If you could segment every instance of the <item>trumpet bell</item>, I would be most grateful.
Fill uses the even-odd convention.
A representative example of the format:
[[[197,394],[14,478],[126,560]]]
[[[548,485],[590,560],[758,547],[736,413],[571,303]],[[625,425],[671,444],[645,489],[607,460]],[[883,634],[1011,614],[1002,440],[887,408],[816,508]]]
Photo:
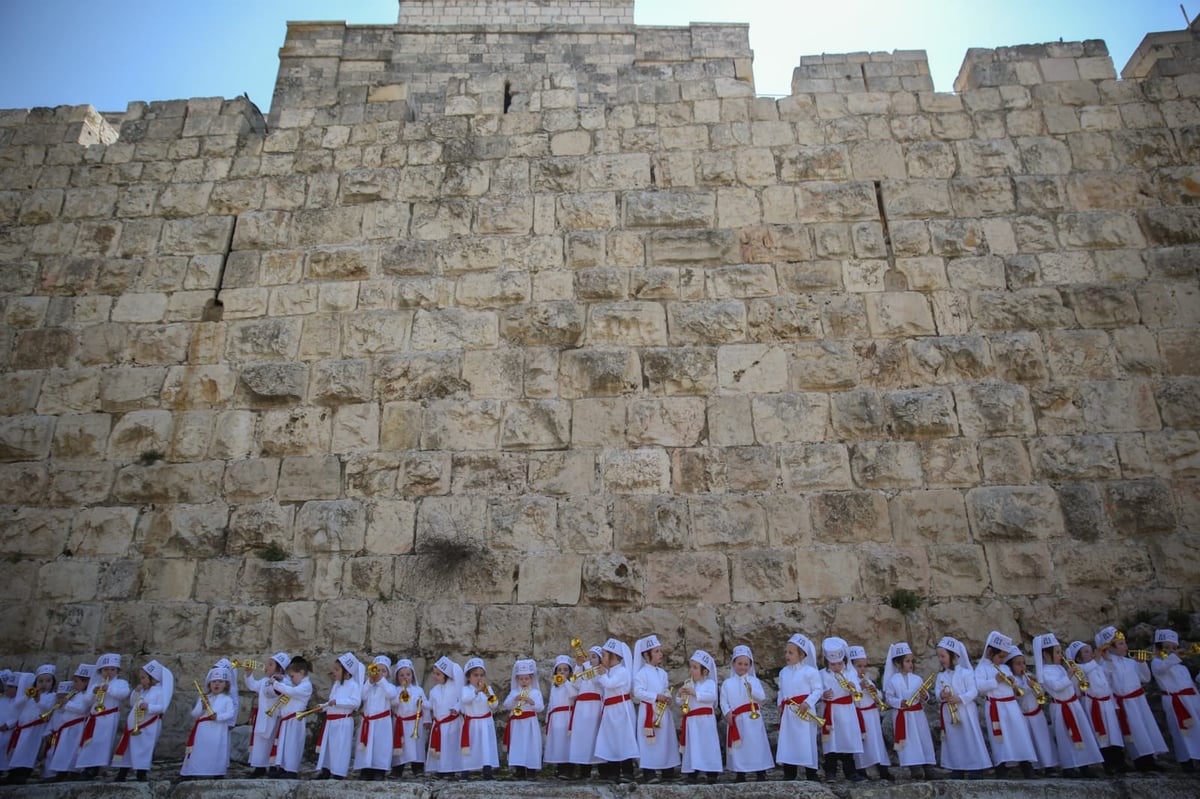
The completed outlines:
[[[554,686],[559,687],[565,683],[565,679],[564,675],[560,674],[555,674],[553,680]]]
[[[411,698],[410,694],[407,690],[403,690],[400,694],[400,700],[403,702],[409,702]]]

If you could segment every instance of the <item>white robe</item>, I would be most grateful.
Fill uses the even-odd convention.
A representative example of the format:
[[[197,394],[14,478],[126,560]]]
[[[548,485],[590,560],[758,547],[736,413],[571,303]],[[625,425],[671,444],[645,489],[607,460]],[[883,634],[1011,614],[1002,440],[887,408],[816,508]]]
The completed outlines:
[[[1026,676],[1014,676],[1014,681],[1024,690],[1024,694],[1016,699],[1030,733],[1038,759],[1034,763],[1036,768],[1043,769],[1056,768],[1059,764],[1057,748],[1052,736],[1048,715],[1037,701],[1037,696]]]
[[[818,723],[801,719],[795,712],[797,706],[807,702],[811,714],[817,717],[816,706],[824,690],[819,671],[811,666],[803,664],[785,666],[779,673],[779,692],[777,700],[780,707],[780,723],[776,759],[781,764],[794,765],[808,769],[817,769],[819,758],[817,740],[820,728]]]
[[[902,704],[915,695],[925,680],[918,674],[895,672],[884,687],[884,699],[894,709],[896,720],[903,714],[905,737],[903,742],[896,740],[894,744],[899,765],[908,767],[936,764],[936,753],[927,716],[925,712],[925,704],[919,696],[911,708],[905,709]],[[893,722],[894,732],[899,721]]]
[[[460,698],[464,728],[461,741],[470,743],[462,746],[460,771],[480,771],[485,766],[499,768],[499,757],[496,730],[492,712],[485,693],[477,691],[474,686],[467,685],[463,690]],[[495,688],[488,686],[493,693]]]
[[[545,709],[544,699],[540,689],[536,684],[528,689],[528,698],[533,701],[533,705],[522,704],[522,716],[514,717],[511,712],[506,722],[506,734],[509,739],[507,750],[507,761],[510,768],[523,767],[537,771],[542,768],[542,746],[541,727],[537,715]],[[510,692],[502,706],[507,710],[512,711],[516,706],[517,697],[521,695],[521,688]]]
[[[429,695],[429,712],[434,727],[430,735],[428,754],[426,761],[428,768],[439,773],[455,773],[461,770],[462,759],[460,739],[463,721],[461,714],[461,690],[453,681],[441,684],[435,684],[431,689]],[[434,748],[435,738],[440,740],[440,751]]]
[[[1087,663],[1079,665],[1086,675],[1089,686],[1082,699],[1085,710],[1092,722],[1098,745],[1102,748],[1113,747],[1124,747],[1124,738],[1121,731],[1116,699],[1103,666],[1098,659],[1094,658]]]
[[[618,664],[603,674],[597,676],[595,682],[603,691],[604,701],[595,747],[595,756],[603,761],[616,762],[637,758],[639,754],[638,745],[634,732],[635,718],[633,703],[629,697],[631,689],[631,673],[624,664]]]
[[[1167,752],[1166,743],[1154,717],[1142,685],[1151,679],[1149,664],[1126,657],[1120,657],[1111,654],[1102,661],[1119,707],[1124,712],[1131,737],[1125,741],[1129,755],[1135,759]]]
[[[711,677],[693,685],[697,696],[689,697],[689,712],[685,714],[683,722],[686,726],[686,736],[681,734],[680,742],[681,754],[681,772],[685,774],[696,772],[719,772],[723,770],[720,741],[715,716],[712,712],[718,703],[718,689],[715,681]],[[682,698],[677,696],[675,701],[682,706]]]
[[[973,672],[964,665],[953,670],[940,672],[935,682],[933,695],[939,698],[940,722],[943,735],[941,747],[941,766],[949,770],[960,771],[972,771],[988,769],[993,765],[980,725],[976,698],[978,693]],[[961,701],[956,707],[959,723],[953,723],[948,703],[940,701],[943,689],[947,685]]]
[[[1076,682],[1062,665],[1044,664],[1040,675],[1041,683],[1052,699],[1051,720],[1061,768],[1071,769],[1103,762],[1090,721],[1076,693]],[[1067,722],[1067,713],[1074,721],[1081,740],[1077,742],[1073,740],[1070,726]]]
[[[270,753],[273,746],[280,719],[289,712],[286,706],[281,704],[269,717],[267,713],[280,697],[271,687],[271,683],[278,681],[269,677],[255,678],[248,672],[243,679],[248,689],[256,694],[255,710],[251,717],[251,734],[248,752],[248,764],[256,768],[264,768],[271,765]],[[289,697],[288,705],[292,704]]]
[[[666,671],[656,666],[642,665],[633,679],[633,698],[640,703],[635,713],[635,724],[639,750],[639,759],[641,768],[650,770],[673,769],[681,763],[674,717],[669,701],[656,728],[652,724],[657,711],[656,699],[659,694],[668,695],[670,690]]]
[[[862,699],[855,704],[862,716],[866,731],[863,737],[863,751],[854,755],[855,767],[861,770],[873,765],[890,766],[890,758],[882,730],[882,713],[867,688],[869,678],[864,674],[859,673],[859,681],[862,692]],[[875,693],[880,693],[877,687]]]
[[[57,702],[57,696],[52,690],[32,699],[22,694],[16,697],[16,707],[18,708],[17,725],[13,733],[18,739],[16,744],[9,753],[9,768],[34,768],[40,755],[42,744],[50,728],[48,722],[40,719],[41,714],[52,709]]]
[[[1180,660],[1178,655],[1173,654],[1166,659],[1155,657],[1151,665],[1151,670],[1162,693],[1162,707],[1172,739],[1173,751],[1177,761],[1200,760],[1200,701],[1187,668]],[[1184,722],[1187,727],[1187,735],[1182,730],[1179,718],[1180,713],[1184,716]]]
[[[728,771],[746,773],[763,771],[773,768],[775,764],[771,751],[761,707],[767,698],[760,680],[748,674],[744,677],[731,676],[722,683],[720,691],[720,706],[722,714],[727,722],[726,747],[726,760]],[[740,741],[730,742],[731,732],[735,722]],[[751,718],[752,711],[758,711],[758,719]],[[750,697],[753,697],[754,708],[750,707]],[[748,692],[745,684],[748,680],[750,687]]]
[[[56,774],[75,772],[79,771],[76,762],[79,746],[90,704],[88,697],[85,692],[80,692],[66,702],[60,712],[56,727],[57,733],[57,743],[49,758],[49,770]]]
[[[986,736],[991,747],[993,763],[997,765],[1020,762],[1036,762],[1037,755],[1029,729],[1017,702],[1015,691],[998,676],[1002,673],[1011,678],[1011,672],[1006,665],[997,666],[988,660],[981,660],[975,668],[976,687],[984,699],[983,713]]]
[[[825,700],[824,705],[825,718],[832,723],[827,735],[823,732],[823,752],[828,753],[855,754],[863,752],[863,732],[859,719],[859,713],[852,700],[851,693],[843,688],[834,672],[825,669],[820,672],[824,691],[832,691],[832,700]],[[848,669],[840,674],[851,688],[858,688],[856,673]]]
[[[392,765],[395,735],[392,707],[399,693],[398,689],[385,678],[381,678],[377,683],[366,682],[362,687],[361,717],[356,739],[354,766],[356,770],[369,769],[389,771]],[[366,744],[362,743],[364,725],[367,731]]]
[[[574,682],[578,691],[569,720],[570,731],[569,738],[569,762],[580,765],[598,764],[602,760],[595,755],[595,748],[601,719],[603,689],[596,679],[587,680],[579,678]],[[578,674],[584,670],[578,667],[574,670]]]
[[[568,729],[574,698],[578,691],[571,681],[565,680],[562,686],[551,686],[545,725],[545,733],[543,759],[545,763],[559,764],[570,762],[570,739],[568,735]]]
[[[15,698],[0,694],[0,726],[9,728],[0,732],[0,772],[7,771],[8,765],[7,748],[12,732],[12,728],[16,722],[17,712],[14,706]],[[0,692],[4,687],[0,686]]]
[[[94,680],[87,693],[94,701],[89,705],[91,714],[95,719],[93,734],[89,740],[80,742],[81,746],[76,759],[76,766],[81,769],[93,767],[106,767],[110,764],[111,756],[116,744],[116,732],[121,720],[120,711],[120,704],[130,696],[130,686],[125,679],[116,678],[109,681],[104,699],[105,711],[101,713],[95,713],[95,690],[103,683]]]
[[[288,703],[277,712],[280,717],[270,755],[271,764],[290,774],[298,774],[303,756],[307,733],[306,720],[296,718],[296,714],[305,710],[314,691],[311,682],[306,675],[298,684],[293,684],[290,677],[272,684],[269,691],[270,706],[281,696],[285,695],[289,697]]]
[[[401,693],[398,689],[396,698],[393,703],[394,735],[392,765],[398,766],[410,763],[425,763],[426,759],[427,735],[426,724],[430,723],[430,703],[420,685],[409,685],[408,690],[409,698],[406,703],[400,699]],[[419,716],[417,710],[418,702],[421,708]],[[413,737],[414,727],[417,734]]]
[[[354,744],[355,721],[352,715],[361,705],[361,687],[355,679],[350,678],[333,684],[329,696],[330,705],[323,711],[323,727],[319,737],[317,769],[327,769],[334,775],[344,777],[349,773]]]
[[[162,685],[156,684],[144,692],[134,691],[131,697],[132,706],[125,719],[125,728],[120,739],[124,742],[126,731],[130,731],[124,756],[114,754],[113,765],[131,768],[138,771],[147,771],[151,769],[155,748],[163,727],[163,715],[167,708],[168,698]],[[144,702],[147,706],[139,723],[137,719],[137,705]],[[139,731],[139,735],[131,735],[135,725]]]
[[[197,699],[191,711],[191,717],[196,720],[194,735],[194,745],[190,753],[186,753],[180,772],[181,776],[224,776],[228,770],[230,737],[229,722],[236,717],[237,708],[229,693],[208,695],[208,700],[216,717],[215,720],[206,718],[208,713],[201,699]]]

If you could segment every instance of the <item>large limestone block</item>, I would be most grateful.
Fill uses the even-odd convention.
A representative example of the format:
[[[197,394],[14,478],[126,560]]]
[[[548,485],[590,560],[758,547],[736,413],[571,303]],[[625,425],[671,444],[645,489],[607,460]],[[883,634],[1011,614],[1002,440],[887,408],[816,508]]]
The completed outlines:
[[[15,416],[0,421],[0,461],[17,461],[38,460],[46,458],[49,454],[55,421],[53,416]]]
[[[272,319],[234,322],[229,332],[227,347],[227,355],[229,359],[236,362],[258,360],[279,360],[290,361],[295,360],[300,342],[301,320],[297,318],[278,318]]]
[[[342,353],[352,358],[407,350],[411,346],[417,349],[443,349],[439,347],[423,346],[418,347],[415,341],[415,325],[413,313],[409,311],[381,311],[346,315],[343,323],[342,342]],[[410,340],[410,328],[413,334]]]
[[[848,489],[853,487],[848,448],[843,443],[811,444],[784,445],[779,447],[780,471],[784,486],[792,490],[833,489]]]
[[[582,565],[583,560],[581,556],[569,554],[544,554],[526,561],[526,566],[521,569],[517,590],[517,601],[522,603],[564,605],[576,605],[580,600]]]
[[[425,428],[421,437],[422,448],[429,449],[464,450],[494,449],[499,439],[503,408],[501,403],[495,400],[465,401],[443,400],[429,405],[424,415]]]
[[[304,396],[305,386],[311,402],[318,405],[338,406],[344,403],[365,402],[372,397],[371,365],[365,358],[352,360],[321,360],[311,365],[311,379],[309,369],[300,364],[288,364],[289,367],[300,366],[305,369],[302,377],[299,373],[295,376],[296,380],[304,379],[304,383],[299,387],[300,397]],[[385,372],[388,378],[392,377],[391,372]]]
[[[648,348],[641,353],[643,374],[651,393],[668,395],[693,394],[704,396],[713,392],[717,384],[716,350],[712,348],[693,347]]]
[[[586,336],[590,345],[648,346],[665,346],[667,342],[667,324],[666,315],[661,304],[648,302],[626,302],[622,303],[594,303],[589,309]]]
[[[824,339],[816,342],[799,342],[792,348],[790,363],[790,384],[795,388],[807,390],[832,390],[853,388],[860,383],[859,358],[851,342],[846,342]],[[857,314],[865,319],[861,305],[857,310]],[[864,324],[861,335],[867,336]]]
[[[319,603],[311,601],[293,601],[275,604],[271,611],[271,648],[295,651],[310,645],[317,638],[317,615]]]
[[[612,397],[638,391],[642,386],[641,368],[637,352],[629,349],[597,349],[573,349],[562,354],[561,363],[560,392],[564,398],[576,399],[586,397]],[[581,415],[577,412],[575,416],[577,425]]]
[[[255,651],[255,646],[261,648],[262,642],[270,639],[271,611],[269,606],[229,605],[221,607],[214,607],[209,610],[204,644],[209,651],[232,652]]]
[[[949,389],[915,389],[906,391],[890,392],[884,397],[893,432],[906,438],[929,438],[953,436],[957,434],[958,428],[952,395]]]
[[[1121,477],[1120,466],[1115,439],[1108,436],[1050,436],[1033,439],[1029,444],[1031,460],[1037,477],[1044,480],[1076,480]]]
[[[759,498],[753,495],[728,494],[692,497],[688,502],[693,540],[697,548],[711,548],[723,550],[766,545],[768,539],[767,534],[766,513]]]
[[[305,457],[286,457],[281,460],[278,479],[277,498],[282,501],[300,501],[312,499],[335,499],[341,494],[341,463],[335,455],[316,455]]]
[[[756,440],[762,444],[817,442],[824,440],[829,418],[829,405],[827,395],[814,393],[789,393],[755,396],[752,401],[752,414]]]
[[[321,553],[356,553],[362,549],[365,543],[366,521],[366,511],[362,503],[356,500],[324,500],[305,502],[297,511],[295,519],[295,552],[300,555],[311,555]]]
[[[989,565],[983,546],[967,544],[948,544],[928,547],[930,578],[930,596],[939,598],[983,595],[989,585]]]
[[[1020,385],[987,382],[956,386],[954,390],[958,418],[964,435],[974,438],[987,436],[1028,435],[1035,432],[1034,414],[1028,390]]]
[[[500,335],[513,344],[523,346],[552,346],[559,345],[572,346],[578,344],[584,329],[586,307],[579,303],[562,301],[513,306],[503,310],[500,319]]]
[[[872,643],[908,639],[908,625],[903,614],[887,605],[877,602],[843,602],[836,606],[831,629],[838,631],[838,635],[850,640],[863,642],[869,647],[868,652],[873,655],[876,649],[882,645]]]
[[[310,594],[308,587],[312,581],[313,563],[308,560],[293,559],[281,561],[266,561],[259,558],[249,558],[244,561],[244,566],[238,582],[238,599],[245,601],[266,600],[273,603],[304,599]]]
[[[943,490],[917,490],[901,492],[890,500],[889,507],[895,541],[902,545],[964,543],[971,539],[965,505],[961,491]]]
[[[154,509],[142,514],[137,527],[137,542],[140,553],[148,557],[213,557],[225,554],[226,540],[226,528],[229,521],[229,507],[223,503],[215,502],[202,505],[174,505]]]
[[[364,600],[348,600],[328,601],[321,603],[317,618],[317,637],[335,651],[358,648],[367,640],[367,628],[369,603]]]
[[[856,485],[868,488],[919,488],[923,483],[923,479],[919,447],[915,442],[862,441],[851,446],[851,469]]]
[[[635,552],[645,550],[675,550],[691,548],[691,516],[685,499],[669,495],[617,497],[613,503],[613,523],[616,547],[623,552]]]
[[[343,405],[335,409],[332,426],[331,449],[336,453],[347,453],[361,451],[372,451],[378,448],[380,420],[380,411],[378,403],[363,403],[351,405]]]
[[[1054,565],[1051,547],[1046,543],[1018,544],[996,543],[985,546],[991,577],[991,583],[995,591],[1002,594],[1019,595],[1046,594],[1054,591]]]
[[[553,496],[569,497],[586,496],[594,491],[596,480],[596,458],[594,453],[587,451],[564,451],[532,454],[529,460],[529,485],[531,490]]]
[[[1065,590],[1081,588],[1111,589],[1113,574],[1121,574],[1121,580],[1132,586],[1149,586],[1154,584],[1154,571],[1149,552],[1143,546],[1114,544],[1100,547],[1084,542],[1070,542],[1054,547],[1053,554],[1055,571]]]
[[[667,227],[671,228],[692,227],[710,227],[714,224],[715,204],[715,195],[708,192],[664,191],[647,192],[628,192],[624,194],[624,215],[626,224],[631,227]]]
[[[1009,542],[1016,543],[1048,540],[1065,535],[1064,523],[1057,495],[1049,486],[1029,486],[1007,487],[977,487],[967,492],[967,506],[975,539],[984,542]]]
[[[1133,537],[1151,536],[1175,531],[1177,522],[1171,488],[1164,480],[1147,479],[1113,481],[1103,484],[1104,498],[1104,508],[1115,529],[1123,535]]]
[[[885,337],[904,336],[933,335],[936,331],[928,302],[923,294],[912,292],[888,292],[867,295],[867,319],[872,335]]]
[[[219,495],[223,472],[223,463],[218,461],[208,461],[197,463],[167,464],[160,463],[150,466],[131,465],[124,467],[118,472],[113,489],[113,497],[122,502],[133,503],[169,503],[173,502],[192,503],[205,503],[215,500]]]
[[[729,567],[725,554],[713,553],[652,553],[645,556],[646,590],[646,602],[651,604],[660,603],[691,602],[721,603],[730,601]]]
[[[227,529],[226,552],[231,555],[243,555],[273,545],[287,551],[291,549],[294,507],[290,505],[281,505],[274,502],[258,502],[236,506],[231,512]]]
[[[473,649],[477,626],[478,612],[475,605],[464,604],[459,601],[447,598],[439,602],[427,604],[423,606],[418,625],[419,648],[424,651],[461,651],[465,652]]]
[[[499,498],[491,501],[489,509],[489,546],[493,549],[527,553],[555,552],[561,548],[557,538],[557,503],[551,498],[531,495],[512,498]]]
[[[375,360],[374,385],[383,401],[401,400],[435,400],[457,396],[470,387],[462,378],[462,358],[456,351],[383,356]],[[359,367],[350,368],[354,362],[341,362],[346,370],[347,383],[338,387],[338,396],[330,397],[331,404],[350,400],[365,401],[374,397],[369,364],[365,367],[366,375],[362,375]]]
[[[737,342],[745,339],[747,322],[745,304],[739,300],[727,299],[718,301],[696,302],[669,302],[667,308],[671,342],[675,344],[696,345],[707,345]]]
[[[935,644],[942,635],[950,635],[966,643],[969,653],[981,649],[987,630],[1016,631],[1024,629],[1018,624],[1017,610],[1011,602],[997,599],[984,602],[956,599],[932,604],[927,609],[929,628],[933,632],[931,644]]]
[[[764,393],[783,391],[788,389],[788,354],[782,347],[763,344],[725,345],[719,348],[717,357],[718,379],[722,389],[735,392]]]
[[[504,404],[504,415],[500,437],[500,446],[505,449],[565,449],[569,441],[571,425],[571,403],[560,400],[529,400],[525,401],[509,401]]]
[[[670,458],[664,450],[655,448],[644,448],[624,451],[607,451],[602,455],[601,470],[603,485],[607,491],[620,494],[649,494],[667,492],[670,486]]]
[[[452,492],[457,493],[475,492],[506,493],[520,493],[526,490],[527,456],[520,452],[507,452],[501,453],[484,452],[480,453],[461,453],[453,455],[452,464]]]
[[[61,560],[45,564],[39,569],[36,599],[60,603],[87,601],[95,598],[99,572],[99,564],[96,560]]]
[[[822,492],[812,497],[812,508],[814,536],[820,542],[860,543],[868,541],[889,542],[892,536],[886,497],[882,493],[871,491]]]
[[[370,602],[368,636],[370,651],[389,651],[410,652],[415,649],[417,642],[417,634],[418,604],[410,601],[396,600]]]
[[[630,446],[637,447],[649,446],[684,447],[697,445],[706,426],[705,400],[698,397],[679,397],[675,398],[636,400],[629,405],[627,433]]]
[[[792,552],[775,550],[749,550],[730,555],[731,600],[737,602],[795,601],[798,595],[798,570],[795,556]]]

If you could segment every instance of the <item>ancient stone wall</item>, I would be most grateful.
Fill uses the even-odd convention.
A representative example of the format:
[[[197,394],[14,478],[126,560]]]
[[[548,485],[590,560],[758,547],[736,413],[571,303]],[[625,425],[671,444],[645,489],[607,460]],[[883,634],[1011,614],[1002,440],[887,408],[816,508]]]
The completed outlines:
[[[572,3],[581,19],[539,30],[544,2],[498,3],[518,16],[443,20],[430,10],[483,5],[403,1],[398,26],[290,25],[269,121],[245,100],[197,99],[145,104],[102,115],[88,107],[0,111],[0,655],[29,667],[49,658],[62,667],[102,650],[163,659],[191,679],[219,655],[370,653],[485,655],[502,670],[522,654],[546,662],[570,640],[659,633],[675,670],[696,646],[724,661],[735,643],[753,644],[766,671],[791,632],[841,633],[881,657],[888,642],[907,638],[926,662],[939,635],[962,635],[975,650],[993,626],[1024,640],[1048,628],[1069,639],[1140,610],[1200,609],[1200,392],[1200,111],[1195,29],[1154,40],[1120,81],[1100,41],[970,51],[954,94],[933,92],[922,52],[803,58],[786,99],[756,98],[745,26],[633,27],[629,2]],[[925,601],[907,616],[883,601],[902,588]]]

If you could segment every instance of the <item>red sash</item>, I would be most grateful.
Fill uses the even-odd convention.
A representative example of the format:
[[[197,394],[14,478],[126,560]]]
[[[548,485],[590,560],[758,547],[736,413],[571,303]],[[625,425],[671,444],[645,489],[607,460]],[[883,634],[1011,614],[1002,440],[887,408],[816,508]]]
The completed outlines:
[[[253,749],[255,737],[255,732],[257,721],[257,715],[258,705],[256,700],[252,705],[250,712],[250,717],[251,726],[249,743],[249,747]]]
[[[807,701],[810,695],[797,695],[786,699],[781,704],[781,708],[779,724],[779,728],[782,729],[784,714],[789,706],[796,707]],[[797,717],[800,721],[804,720]]]
[[[16,726],[13,731],[7,747],[7,753],[11,755],[15,749],[21,736],[21,732],[26,729],[45,724],[46,720],[39,717],[30,723]]]
[[[391,714],[390,710],[386,710],[377,714],[370,716],[364,716],[360,728],[359,745],[365,749],[369,741],[369,734],[371,722],[383,719],[389,717]]]
[[[326,714],[325,719],[317,738],[316,745],[316,750],[319,755],[323,746],[324,736],[329,722],[339,720],[345,718],[349,718],[352,714]]]
[[[397,753],[403,749],[405,739],[404,722],[409,721],[417,722],[420,718],[419,714],[414,714],[410,716],[396,716],[394,720],[393,729],[393,752]]]
[[[550,718],[556,713],[574,710],[570,705],[560,705],[549,710],[546,715],[546,731],[549,735],[550,725]]]
[[[1072,696],[1066,700],[1054,699],[1054,702],[1062,706],[1062,714],[1064,722],[1075,748],[1079,749],[1083,748],[1083,738],[1078,723],[1069,705],[1077,702],[1077,696]]]
[[[505,724],[503,735],[503,745],[507,751],[510,744],[511,734],[511,725],[515,722],[519,722],[528,719],[532,719],[536,722],[536,713],[531,709],[524,709],[520,716],[516,716],[510,714]]]
[[[130,741],[131,733],[131,729],[127,725],[114,752],[114,757],[123,756],[126,752]],[[156,722],[162,718],[160,713],[143,720],[140,724],[139,729],[143,729]],[[82,718],[77,721],[82,721]]]
[[[902,749],[907,743],[907,726],[906,713],[916,711],[922,711],[923,707],[921,703],[917,703],[907,707],[902,705],[897,708],[898,711],[894,723],[894,748],[898,750]]]
[[[1128,740],[1132,738],[1131,730],[1128,723],[1127,713],[1124,704],[1125,700],[1138,698],[1145,695],[1144,689],[1139,688],[1127,695],[1114,694],[1116,698],[1118,719],[1122,735],[1124,739]]]
[[[189,757],[193,749],[198,728],[200,724],[206,721],[214,721],[215,723],[216,718],[215,714],[196,719],[190,732],[186,743],[185,758]]]
[[[467,714],[463,714],[463,723],[460,736],[460,746],[463,754],[469,754],[470,750],[470,723],[472,720],[487,719],[493,717],[490,711],[484,714],[473,716]]]
[[[741,744],[741,735],[737,725],[737,716],[751,711],[753,705],[746,703],[732,710],[727,716],[728,725],[727,728],[727,747],[738,748]]]
[[[1041,706],[1036,706],[1033,710],[1027,711],[1023,711],[1023,715],[1027,717],[1033,717],[1039,715],[1041,712]]]
[[[847,695],[836,699],[826,701],[824,708],[824,723],[822,729],[822,736],[827,739],[831,736],[833,728],[832,705],[840,705],[853,704],[853,700],[851,696]],[[862,714],[862,710],[855,707],[860,728],[860,732],[865,738],[866,730],[865,721]]]
[[[1181,730],[1187,730],[1194,726],[1195,720],[1188,711],[1180,697],[1185,696],[1196,695],[1196,689],[1190,687],[1178,692],[1167,692],[1171,699],[1172,709],[1176,718],[1178,725]]]
[[[277,729],[275,737],[273,741],[269,757],[272,762],[276,762],[276,760],[278,749],[279,733],[282,732],[284,723],[289,721],[295,719],[299,711],[297,711],[285,716],[280,719],[280,723]]]
[[[605,707],[619,704],[623,702],[627,701],[631,698],[629,694],[623,694],[625,695],[613,696],[605,698],[603,703]]]
[[[452,714],[440,719],[434,717],[430,738],[430,749],[440,756],[442,748],[442,743],[441,726],[451,722],[459,716],[456,714]]]
[[[687,722],[689,718],[695,716],[714,715],[714,710],[710,707],[704,707],[693,710],[691,710],[683,716],[679,740],[679,744],[681,751],[686,746],[687,728]]]
[[[115,706],[98,713],[89,714],[81,737],[80,746],[81,748],[87,745],[91,740],[94,734],[97,718],[113,714],[118,712],[119,708]]]
[[[568,735],[573,728],[573,723],[575,715],[575,709],[579,702],[588,701],[600,701],[602,698],[599,693],[590,692],[588,693],[582,693],[577,696],[574,704],[572,705],[568,725]]]
[[[1106,701],[1111,698],[1111,695],[1101,697],[1088,697],[1091,701],[1090,712],[1091,719],[1095,733],[1109,742],[1107,729],[1102,711],[1101,702]]]
[[[1015,701],[1015,696],[1011,696],[998,698],[988,696],[989,708],[989,720],[991,733],[998,743],[1003,743],[1003,730],[1000,723],[998,707],[1000,702],[1006,702]]]
[[[656,736],[656,731],[653,723],[655,712],[655,703],[642,701],[642,706],[645,710],[645,718],[642,726],[644,735],[652,743]]]

